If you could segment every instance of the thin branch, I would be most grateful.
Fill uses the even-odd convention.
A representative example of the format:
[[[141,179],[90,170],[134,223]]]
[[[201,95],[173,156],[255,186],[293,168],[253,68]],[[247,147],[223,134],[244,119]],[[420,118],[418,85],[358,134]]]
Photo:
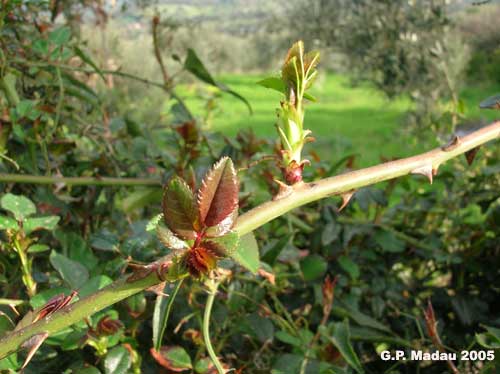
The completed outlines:
[[[102,177],[68,177],[48,176],[44,176],[21,174],[14,174],[0,173],[0,183],[16,183],[39,184],[56,184],[63,183],[67,185],[85,185],[108,186],[161,186],[162,184],[160,179],[143,178],[124,178]]]
[[[161,70],[165,87],[170,87],[170,79],[165,65],[162,57],[159,45],[158,30],[159,23],[160,21],[159,16],[154,16],[152,20],[152,31],[153,41],[154,53]]]
[[[14,58],[9,61],[18,64],[35,67],[53,67],[68,71],[75,71],[90,74],[96,74],[96,70],[83,67],[73,66],[48,62],[37,62],[24,59],[20,58]],[[124,72],[120,70],[100,70],[101,73],[105,75],[114,75],[133,80],[140,82],[144,84],[154,86],[162,89],[166,89],[163,83],[152,81],[135,75],[130,73]]]
[[[426,167],[436,170],[444,162],[479,146],[489,141],[500,137],[500,122],[496,122],[462,138],[452,146],[437,149],[420,155],[391,162],[294,187],[291,195],[278,200],[262,204],[239,217],[235,229],[239,234],[243,235],[252,231],[281,215],[295,208],[313,201],[334,195],[338,195],[352,190],[411,173],[412,171]],[[94,294],[80,300],[25,328],[9,333],[0,340],[0,359],[19,349],[23,342],[35,335],[46,332],[50,335],[67,327],[117,302],[154,285],[162,281],[155,272],[144,278],[140,277],[134,280],[124,277]],[[107,178],[107,185],[125,184],[129,185],[133,180],[137,185],[137,180],[133,179],[123,184],[124,179],[115,178]],[[36,182],[54,183],[54,177],[36,177]],[[102,181],[106,179],[88,178],[94,181]],[[152,183],[148,180],[151,184],[159,185],[159,181]],[[157,262],[166,260],[162,259]]]

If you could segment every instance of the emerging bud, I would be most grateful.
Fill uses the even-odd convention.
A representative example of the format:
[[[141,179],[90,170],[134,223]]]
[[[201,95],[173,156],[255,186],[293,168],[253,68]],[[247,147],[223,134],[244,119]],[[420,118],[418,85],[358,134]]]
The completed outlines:
[[[338,277],[336,277],[332,280],[330,276],[328,274],[325,279],[322,287],[323,301],[323,314],[325,315],[329,315],[331,310],[334,299],[335,288],[337,283]]]
[[[298,183],[302,181],[302,175],[304,167],[306,163],[304,161],[299,164],[294,160],[292,160],[283,170],[284,178],[286,182],[290,185],[292,185]]]
[[[209,272],[215,269],[217,263],[218,255],[214,250],[207,246],[199,246],[188,250],[184,258],[185,264],[190,274],[194,277],[198,278],[204,275],[208,275]]]
[[[430,338],[434,341],[438,336],[437,329],[437,322],[435,318],[435,315],[431,301],[429,299],[427,307],[424,311],[424,316],[428,333]]]

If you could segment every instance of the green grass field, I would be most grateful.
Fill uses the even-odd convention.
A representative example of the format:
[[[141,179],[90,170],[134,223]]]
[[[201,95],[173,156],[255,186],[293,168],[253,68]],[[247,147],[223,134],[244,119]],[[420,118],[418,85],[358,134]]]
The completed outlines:
[[[319,78],[312,90],[312,94],[319,100],[308,105],[305,121],[305,127],[311,129],[318,141],[307,145],[306,149],[314,149],[324,158],[335,160],[349,153],[358,154],[358,166],[365,166],[378,163],[381,155],[389,158],[408,156],[422,150],[414,139],[406,138],[397,130],[401,125],[404,114],[410,107],[410,101],[406,99],[389,100],[380,92],[366,84],[356,87],[351,86],[348,78],[328,73]],[[253,115],[249,114],[245,105],[230,95],[224,94],[218,102],[218,109],[210,122],[212,130],[219,131],[227,135],[234,135],[241,129],[250,127],[258,136],[275,137],[275,109],[279,106],[280,94],[255,84],[262,76],[231,76],[221,77],[222,81],[249,101],[253,109]],[[495,112],[480,111],[477,107],[481,100],[499,91],[499,87],[472,87],[464,90],[460,95],[466,104],[468,118],[484,117],[490,119],[495,118]],[[203,106],[205,102],[201,99],[189,99],[188,104],[195,109],[195,113],[203,114]],[[189,97],[196,97],[190,93]]]

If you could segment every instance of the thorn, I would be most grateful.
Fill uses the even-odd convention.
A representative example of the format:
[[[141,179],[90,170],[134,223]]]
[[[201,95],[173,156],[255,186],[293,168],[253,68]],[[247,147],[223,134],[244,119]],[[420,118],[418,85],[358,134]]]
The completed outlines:
[[[433,175],[437,175],[437,166],[435,169],[430,165],[426,165],[415,169],[411,171],[411,174],[420,174],[426,176],[431,184],[433,183]]]
[[[293,192],[293,187],[286,184],[276,179],[274,179],[274,182],[278,184],[279,188],[279,190],[278,192],[273,198],[274,201],[284,198],[292,194]]]
[[[341,194],[342,199],[342,203],[340,207],[339,207],[337,211],[340,212],[347,206],[353,196],[355,192],[355,190],[352,190],[345,193]]]
[[[166,284],[166,282],[163,282],[156,285],[150,287],[145,290],[155,293],[158,296],[168,297],[170,295],[165,293],[164,294],[163,290]]]
[[[38,349],[41,345],[47,338],[49,334],[46,332],[42,333],[40,333],[33,336],[27,340],[23,343],[22,342],[21,348],[24,348],[29,349],[27,356],[20,370],[24,370]]]
[[[454,134],[452,139],[445,145],[441,147],[442,150],[446,152],[453,150],[455,148],[461,143],[460,138],[458,135]]]
[[[468,165],[470,166],[473,162],[477,153],[479,150],[480,146],[477,147],[472,149],[466,152],[465,151],[465,155]]]

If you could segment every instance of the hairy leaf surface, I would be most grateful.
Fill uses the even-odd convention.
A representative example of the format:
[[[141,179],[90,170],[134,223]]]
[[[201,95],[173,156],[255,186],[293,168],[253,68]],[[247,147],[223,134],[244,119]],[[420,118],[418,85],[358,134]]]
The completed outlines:
[[[219,162],[214,165],[213,169],[209,171],[203,180],[198,195],[198,201],[201,223],[209,227],[217,225],[233,213],[238,206],[238,194],[239,188],[235,168],[230,158],[224,157]]]

